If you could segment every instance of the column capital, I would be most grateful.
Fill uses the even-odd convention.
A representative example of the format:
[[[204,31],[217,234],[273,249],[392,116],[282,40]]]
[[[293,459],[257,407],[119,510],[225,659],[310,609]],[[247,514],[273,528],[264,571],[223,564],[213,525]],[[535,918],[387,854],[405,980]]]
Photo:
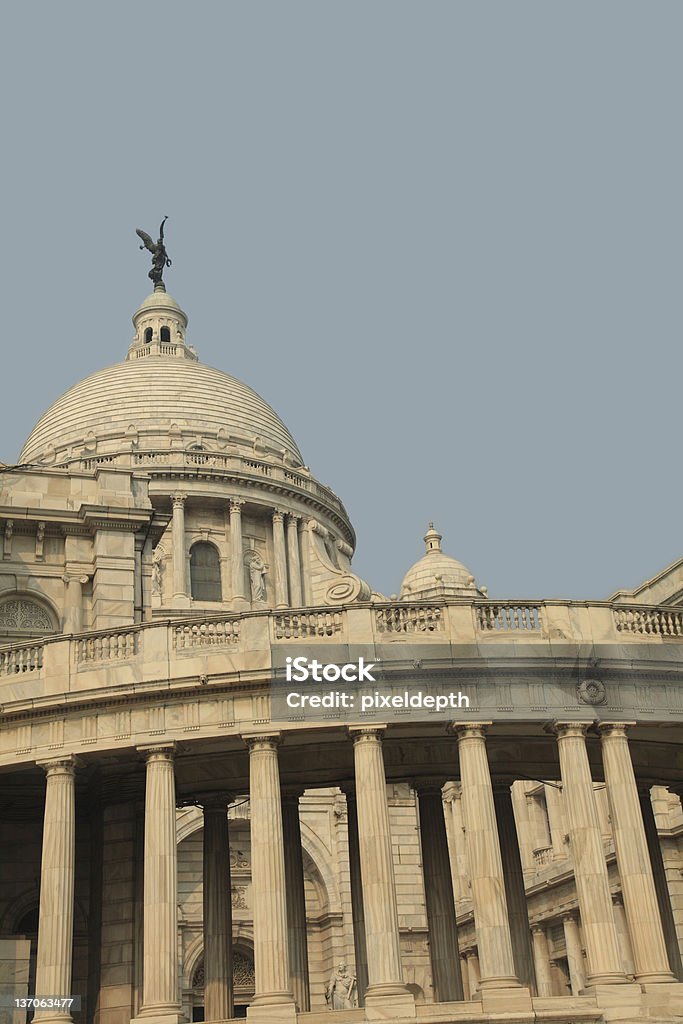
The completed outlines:
[[[554,720],[545,727],[546,731],[554,735],[559,739],[570,738],[585,738],[587,730],[594,724],[593,721],[568,721]]]
[[[234,794],[230,793],[211,793],[201,794],[194,794],[198,804],[202,809],[204,814],[211,813],[225,813],[226,817],[229,805],[234,799]]]
[[[442,788],[442,797],[445,802],[451,803],[461,799],[462,793],[461,783],[453,780],[448,780]]]
[[[183,507],[185,502],[187,499],[187,494],[185,493],[177,492],[171,495],[172,504],[174,508]]]
[[[287,513],[288,523],[290,527],[298,526],[302,519],[301,514],[294,512]]]
[[[244,499],[240,498],[230,498],[228,502],[229,512],[232,514],[241,514],[242,507],[245,503]]]
[[[478,951],[476,947],[472,947],[464,951],[463,956],[468,960],[473,957],[478,957]]]
[[[348,733],[353,741],[354,745],[365,743],[381,743],[383,734],[386,730],[387,726],[384,724],[369,726],[348,726]]]
[[[427,777],[418,777],[411,780],[411,786],[418,795],[436,795],[443,801],[443,784],[440,780]]]
[[[143,754],[147,763],[160,762],[168,762],[173,763],[176,749],[176,744],[175,742],[160,744],[147,744],[136,747],[137,751]]]
[[[569,910],[564,912],[560,916],[560,920],[564,923],[565,921],[570,922],[577,923],[577,910]]]
[[[74,776],[76,769],[82,765],[82,761],[74,755],[67,755],[60,757],[55,757],[37,760],[36,764],[44,769],[47,777],[58,775],[63,775]]]
[[[533,934],[545,934],[546,926],[543,924],[538,922],[531,924],[531,930]]]
[[[272,513],[272,517],[274,522],[283,523],[285,514],[284,511],[278,508],[273,508]]]
[[[493,723],[490,721],[468,722],[454,721],[449,724],[448,731],[457,737],[458,742],[468,739],[484,739],[487,733],[488,729]]]
[[[288,784],[281,784],[280,790],[282,799],[290,801],[296,801],[297,804],[304,791],[305,787],[299,784],[286,783]]]
[[[280,731],[269,733],[242,733],[241,738],[248,748],[250,753],[260,751],[275,751],[283,740],[283,736]]]
[[[606,721],[602,721],[595,724],[602,738],[622,737],[626,738],[630,728],[636,725],[635,721],[618,721],[612,722]]]

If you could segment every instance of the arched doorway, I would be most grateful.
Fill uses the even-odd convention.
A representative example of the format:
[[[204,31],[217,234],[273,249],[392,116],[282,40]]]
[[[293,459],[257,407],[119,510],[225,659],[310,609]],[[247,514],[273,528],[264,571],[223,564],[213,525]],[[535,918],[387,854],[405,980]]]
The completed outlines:
[[[253,998],[255,981],[253,957],[248,950],[236,947],[233,951],[233,982],[235,1007],[234,1018],[246,1018],[248,1006]],[[192,978],[192,1022],[204,1022],[204,1004],[203,999],[204,977],[204,961],[202,956],[195,968]]]

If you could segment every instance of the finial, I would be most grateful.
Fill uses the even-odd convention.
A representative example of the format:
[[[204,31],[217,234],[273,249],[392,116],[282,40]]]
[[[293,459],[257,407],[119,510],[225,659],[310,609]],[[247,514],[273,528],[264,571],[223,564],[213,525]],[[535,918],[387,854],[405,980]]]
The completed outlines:
[[[161,223],[159,230],[159,237],[156,243],[152,240],[151,236],[141,229],[136,229],[136,233],[143,242],[139,249],[145,249],[152,253],[152,269],[147,274],[154,284],[154,291],[165,291],[165,286],[162,279],[164,269],[171,266],[172,262],[168,256],[164,242],[164,224],[169,217],[165,216]]]
[[[437,532],[434,527],[434,523],[430,521],[428,530],[423,539],[426,546],[426,552],[428,553],[441,551],[441,545],[442,535]]]

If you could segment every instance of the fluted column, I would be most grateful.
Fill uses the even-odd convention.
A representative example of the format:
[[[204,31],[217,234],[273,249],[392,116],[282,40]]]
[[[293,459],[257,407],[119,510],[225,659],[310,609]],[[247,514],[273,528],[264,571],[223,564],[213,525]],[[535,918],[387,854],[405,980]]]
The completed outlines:
[[[83,604],[82,595],[82,586],[88,582],[88,575],[66,573],[63,578],[66,587],[65,602],[65,612],[64,633],[79,633],[82,629],[82,608]]]
[[[573,913],[566,913],[562,918],[572,995],[579,995],[584,988],[586,983],[584,967],[584,960],[578,924],[576,917]]]
[[[551,968],[547,938],[545,926],[539,923],[532,926],[531,930],[534,956],[537,991],[539,997],[550,997],[553,993]]]
[[[204,951],[204,1009],[206,1022],[225,1020],[233,1015],[232,968],[232,910],[227,806],[227,799],[204,801],[203,856],[203,929]]]
[[[294,1013],[294,1001],[290,987],[289,970],[288,931],[282,814],[277,750],[280,740],[279,734],[243,737],[249,748],[250,774],[250,805],[255,981],[255,996],[251,1007],[270,1006],[276,1004],[287,1005]]]
[[[475,950],[468,950],[465,954],[467,966],[468,983],[470,999],[476,999],[480,991],[480,969],[479,958]]]
[[[284,513],[275,509],[272,516],[273,534],[274,569],[275,591],[275,604],[277,608],[288,607],[287,569],[284,527]]]
[[[381,742],[383,728],[363,727],[352,727],[350,731],[354,744],[355,780],[360,859],[367,951],[369,985],[365,999],[366,1007],[370,1001],[389,1005],[393,996],[413,999],[403,982],[400,954],[400,944],[392,849],[384,767]]]
[[[185,603],[188,595],[187,578],[187,562],[185,548],[185,508],[186,494],[174,494],[172,498],[173,517],[172,522],[174,599],[181,599],[179,603]]]
[[[50,996],[67,997],[71,995],[73,939],[75,857],[75,759],[70,757],[43,763],[47,776],[42,847],[39,920],[35,996]],[[70,1011],[36,1010],[34,1020],[71,1022]]]
[[[494,805],[500,844],[507,906],[516,976],[522,984],[532,989],[535,987],[535,976],[532,943],[528,915],[527,902],[518,836],[515,820],[510,783],[501,781],[493,784]]]
[[[626,975],[635,976],[635,968],[633,956],[633,949],[629,933],[629,929],[623,902],[623,897],[621,893],[617,893],[612,897],[615,920],[622,956],[622,961]]]
[[[621,881],[624,906],[633,954],[636,980],[640,982],[670,982],[674,980],[670,969],[638,795],[626,732],[626,723],[603,723],[600,727],[603,761],[618,870]]]
[[[480,989],[518,986],[514,964],[503,871],[491,780],[486,750],[485,737],[486,723],[455,723],[453,727],[458,739],[463,815],[466,832],[474,917],[481,977]]]
[[[282,802],[285,879],[287,898],[288,941],[289,957],[289,976],[295,1002],[300,1012],[309,1012],[310,1005],[306,913],[304,881],[303,855],[301,837],[299,810],[299,791],[293,792],[283,792]]]
[[[441,789],[435,785],[431,787],[418,784],[421,847],[429,939],[429,947],[435,1002],[462,1000],[463,994],[453,889]]]
[[[303,602],[298,532],[300,517],[289,513],[287,520],[287,542],[289,569],[289,579],[290,605],[295,608],[301,607]]]
[[[245,595],[243,542],[241,510],[244,503],[242,499],[230,499],[229,505],[230,532],[232,605],[237,610],[242,610],[249,606]]]
[[[588,975],[587,984],[625,982],[625,978],[618,945],[602,839],[585,739],[586,723],[556,723],[554,728],[557,738],[559,757],[578,899],[586,950]]]
[[[144,846],[144,897],[143,954],[143,1003],[140,1016],[171,1014],[175,1016],[180,1013],[180,1005],[177,974],[177,878],[176,813],[174,769],[174,744],[146,748],[146,780]]]
[[[650,787],[644,785],[639,793],[641,811],[648,847],[649,855],[665,939],[670,967],[678,981],[683,981],[683,966],[671,899],[656,821],[652,804]]]
[[[363,1007],[368,984],[367,950],[361,876],[357,810],[355,793],[347,791],[347,823],[348,831],[350,882],[353,926],[354,948],[359,1006]]]

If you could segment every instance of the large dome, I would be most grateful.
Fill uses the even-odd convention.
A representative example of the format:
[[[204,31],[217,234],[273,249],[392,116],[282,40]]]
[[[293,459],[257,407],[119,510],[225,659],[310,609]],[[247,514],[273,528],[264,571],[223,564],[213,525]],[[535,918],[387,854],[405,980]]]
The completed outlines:
[[[126,361],[99,371],[72,387],[55,402],[39,420],[25,444],[19,458],[22,463],[49,463],[64,464],[91,454],[104,457],[131,450],[146,451],[177,448],[240,449],[255,455],[269,455],[292,466],[300,466],[303,460],[294,439],[272,408],[251,388],[227,374],[198,362],[194,350],[185,343],[186,314],[162,288],[146,298],[133,317],[136,332]]]
[[[196,440],[220,441],[286,451],[299,463],[303,460],[294,439],[271,407],[251,388],[221,371],[187,359],[157,357],[124,362],[99,371],[72,387],[55,402],[40,419],[23,447],[20,457],[22,463],[38,462],[68,448],[113,452],[117,441],[136,435],[140,449],[161,445],[175,429],[181,435],[197,435]]]

